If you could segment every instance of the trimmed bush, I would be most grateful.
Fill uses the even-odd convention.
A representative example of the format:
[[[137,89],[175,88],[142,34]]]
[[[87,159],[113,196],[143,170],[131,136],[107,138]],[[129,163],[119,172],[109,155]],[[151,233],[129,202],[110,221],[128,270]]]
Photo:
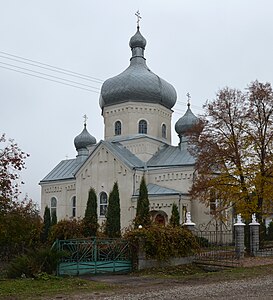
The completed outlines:
[[[71,220],[63,220],[59,221],[56,225],[52,226],[49,238],[49,240],[51,244],[57,239],[62,240],[78,238],[83,238],[84,236],[83,232],[84,230],[83,222],[79,220],[73,219]]]
[[[147,228],[136,229],[126,233],[125,238],[129,240],[131,243],[137,247],[139,247],[139,242],[142,241],[143,243],[144,250],[146,254],[146,258],[161,260],[167,260],[172,257],[182,257],[189,256],[193,254],[199,250],[199,246],[196,239],[190,231],[182,227],[162,226],[153,225]]]

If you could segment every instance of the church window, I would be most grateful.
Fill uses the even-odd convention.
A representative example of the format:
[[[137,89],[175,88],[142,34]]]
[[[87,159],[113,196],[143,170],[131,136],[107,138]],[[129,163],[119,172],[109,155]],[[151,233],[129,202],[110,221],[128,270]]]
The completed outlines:
[[[115,135],[121,135],[121,122],[120,121],[116,121],[115,124]]]
[[[52,196],[50,206],[50,210],[51,216],[54,214],[58,215],[57,214],[57,200],[54,196],[53,198]]]
[[[166,139],[166,125],[164,124],[162,124],[162,138]]]
[[[76,217],[76,196],[73,196],[72,199],[72,217]]]
[[[141,134],[147,134],[147,121],[145,120],[140,120],[139,123],[139,128],[138,132]]]
[[[105,216],[106,214],[108,202],[107,194],[104,192],[103,191],[100,195],[100,203],[99,208],[100,212],[100,216]]]

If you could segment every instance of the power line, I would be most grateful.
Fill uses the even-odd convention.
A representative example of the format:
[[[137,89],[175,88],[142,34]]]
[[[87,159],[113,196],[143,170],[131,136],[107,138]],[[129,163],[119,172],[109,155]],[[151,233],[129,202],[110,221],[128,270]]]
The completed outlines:
[[[190,106],[196,109],[204,111],[203,110],[203,108],[199,106],[192,104],[190,104]],[[186,107],[187,103],[186,102],[178,101],[175,103],[178,105],[182,105]]]
[[[93,77],[65,69],[51,65],[39,62],[40,61],[30,60],[32,59],[23,58],[23,57],[7,53],[7,52],[0,51],[2,54],[17,58],[21,59],[19,60],[10,58],[9,57],[1,56],[1,57],[12,60],[27,64],[35,66],[41,68],[47,69],[52,71],[62,73],[71,76],[79,77],[85,80],[96,81],[99,83],[103,83],[103,80],[95,77]],[[28,63],[20,60],[24,60],[27,61],[31,62],[32,63]],[[47,67],[42,67],[42,66],[46,66]]]
[[[90,90],[92,89],[83,88],[79,86],[74,85],[59,81],[44,77],[36,75],[21,71],[6,67],[2,66],[0,66],[0,68],[2,68],[10,70],[27,75],[34,77],[43,79],[54,82],[69,86],[84,90],[93,92],[99,94],[99,92],[98,91]]]
[[[58,79],[74,84],[80,85],[85,87],[89,87],[90,88],[99,90],[99,88],[92,86],[91,86],[74,81],[62,78],[55,76],[40,72],[25,68],[10,64],[2,62],[0,62],[0,64],[2,64],[11,67],[20,69],[26,71],[35,73],[41,75],[47,76],[53,78]],[[13,69],[9,68],[11,69],[9,70],[15,70]],[[43,78],[45,77],[41,77],[39,78]]]

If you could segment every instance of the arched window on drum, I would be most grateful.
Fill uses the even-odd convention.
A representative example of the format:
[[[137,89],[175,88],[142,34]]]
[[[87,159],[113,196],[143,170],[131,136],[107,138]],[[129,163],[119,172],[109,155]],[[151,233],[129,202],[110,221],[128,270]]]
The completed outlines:
[[[139,123],[138,129],[138,133],[143,134],[147,134],[147,121],[145,120],[140,120]]]
[[[115,135],[121,135],[121,122],[120,121],[116,121],[115,124]]]

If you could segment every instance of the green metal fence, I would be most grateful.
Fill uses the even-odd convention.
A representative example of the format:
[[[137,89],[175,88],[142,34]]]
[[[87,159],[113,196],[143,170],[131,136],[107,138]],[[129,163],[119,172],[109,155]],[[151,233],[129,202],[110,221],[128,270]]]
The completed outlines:
[[[131,249],[128,241],[120,239],[105,239],[94,238],[90,239],[57,240],[53,246],[64,253],[58,264],[57,275],[81,275],[88,274],[111,273],[129,273],[132,269]]]

